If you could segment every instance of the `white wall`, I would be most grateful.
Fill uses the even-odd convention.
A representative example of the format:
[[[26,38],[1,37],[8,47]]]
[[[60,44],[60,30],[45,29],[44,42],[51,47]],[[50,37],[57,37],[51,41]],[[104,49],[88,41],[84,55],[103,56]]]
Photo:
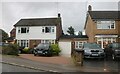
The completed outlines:
[[[60,41],[59,44],[59,46],[61,50],[61,54],[62,56],[71,57],[71,41]]]
[[[28,39],[26,40],[31,39],[56,39],[56,26],[54,26],[55,28],[54,32],[55,31],[54,33],[42,33],[42,27],[44,26],[31,26],[33,27],[29,27],[29,33],[23,33],[25,34],[18,33],[18,27],[16,27],[16,39],[22,40],[20,39]]]

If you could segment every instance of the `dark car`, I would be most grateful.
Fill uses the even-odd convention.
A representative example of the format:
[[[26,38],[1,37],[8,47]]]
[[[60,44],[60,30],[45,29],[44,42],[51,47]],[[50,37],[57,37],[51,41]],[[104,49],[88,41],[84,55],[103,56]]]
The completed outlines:
[[[105,54],[103,49],[101,48],[99,44],[93,43],[84,43],[83,47],[84,53],[84,58],[104,58]]]
[[[46,56],[51,56],[52,55],[51,50],[50,44],[46,44],[48,43],[44,44],[46,43],[42,43],[38,44],[34,49],[34,53],[33,51],[35,57],[37,55]]]
[[[110,43],[106,49],[110,51],[112,52],[110,52],[113,60],[118,59],[116,58],[120,59],[120,43],[112,43],[111,45]]]

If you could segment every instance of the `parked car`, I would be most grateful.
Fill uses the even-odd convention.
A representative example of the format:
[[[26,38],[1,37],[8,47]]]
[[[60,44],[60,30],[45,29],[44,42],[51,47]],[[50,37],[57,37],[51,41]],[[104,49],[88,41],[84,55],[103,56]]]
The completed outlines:
[[[37,55],[47,56],[51,56],[52,54],[50,44],[45,43],[42,43],[38,44],[34,49],[34,53],[33,51],[35,57]]]
[[[120,59],[120,43],[111,43],[111,45],[110,43],[106,49],[112,51],[111,54],[113,60],[118,59]]]
[[[93,43],[84,43],[83,47],[84,53],[84,58],[104,58],[105,56],[104,50],[101,48],[99,44]]]
[[[17,49],[19,49],[19,54],[22,53],[23,53],[23,49],[26,47],[21,46]]]
[[[0,46],[8,46],[9,44],[4,42],[0,42]]]

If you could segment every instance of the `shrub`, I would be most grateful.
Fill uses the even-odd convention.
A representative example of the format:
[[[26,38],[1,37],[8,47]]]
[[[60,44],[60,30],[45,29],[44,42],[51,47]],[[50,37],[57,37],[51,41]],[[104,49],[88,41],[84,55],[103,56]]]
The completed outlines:
[[[59,55],[59,54],[61,51],[58,45],[59,44],[53,44],[51,45],[52,55]]]
[[[19,46],[16,44],[10,44],[7,46],[3,46],[2,50],[2,54],[13,55],[18,55],[19,49],[18,51]]]
[[[27,47],[26,46],[23,50],[23,54],[24,53],[28,54],[30,51],[31,50]]]

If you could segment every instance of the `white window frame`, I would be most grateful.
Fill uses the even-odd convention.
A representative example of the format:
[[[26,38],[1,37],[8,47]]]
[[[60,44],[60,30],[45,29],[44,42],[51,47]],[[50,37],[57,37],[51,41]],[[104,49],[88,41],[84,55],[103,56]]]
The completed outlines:
[[[26,33],[29,33],[29,27],[18,27],[18,33],[25,34],[20,32],[23,32],[21,30],[22,28],[26,28]]]
[[[97,29],[115,29],[115,21],[97,21]],[[102,26],[106,25],[106,24],[109,25],[109,28],[104,28],[104,27],[102,27]],[[114,25],[114,28],[112,28],[112,24]],[[114,23],[114,24],[113,24]]]
[[[20,46],[27,47],[29,47],[29,40],[17,40],[17,44]]]
[[[42,27],[42,33],[55,33],[55,27],[53,26],[46,26]],[[46,27],[50,27],[51,28],[50,32],[45,32],[46,30],[45,31]]]
[[[55,44],[55,40],[41,40],[41,43],[46,43]],[[49,42],[46,42],[47,41]]]
[[[82,49],[82,47],[84,43],[87,43],[87,41],[75,41],[75,49]],[[82,46],[80,46],[81,44]],[[76,48],[76,46],[77,46],[77,47]]]

